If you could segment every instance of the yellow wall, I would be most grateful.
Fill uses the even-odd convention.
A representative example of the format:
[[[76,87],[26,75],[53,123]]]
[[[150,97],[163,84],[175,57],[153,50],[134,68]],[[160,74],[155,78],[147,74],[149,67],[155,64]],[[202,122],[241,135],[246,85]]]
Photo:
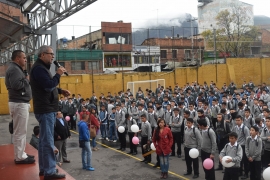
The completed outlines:
[[[127,82],[152,80],[159,79],[165,79],[165,83],[166,87],[170,86],[174,87],[176,81],[181,87],[188,82],[190,83],[196,81],[200,84],[203,84],[205,80],[208,84],[212,81],[216,82],[217,86],[221,87],[225,81],[228,85],[232,79],[240,88],[244,80],[247,81],[252,80],[257,85],[264,82],[268,85],[270,85],[270,72],[267,67],[270,67],[270,58],[250,58],[246,59],[236,58],[227,59],[226,64],[214,64],[204,65],[198,68],[197,67],[183,68],[176,68],[176,72],[153,72],[150,74],[145,72],[133,73],[124,73],[105,75],[94,75],[93,80],[94,84],[92,86],[92,76],[89,74],[79,75],[61,76],[60,88],[70,90],[72,94],[80,94],[84,97],[90,97],[93,90],[98,97],[103,92],[106,96],[108,92],[115,93],[127,88]],[[5,85],[4,78],[0,78],[0,97],[1,101],[0,106],[0,114],[8,114],[8,97]],[[141,90],[144,90],[149,87],[144,86]],[[216,67],[217,69],[217,83],[216,80]]]

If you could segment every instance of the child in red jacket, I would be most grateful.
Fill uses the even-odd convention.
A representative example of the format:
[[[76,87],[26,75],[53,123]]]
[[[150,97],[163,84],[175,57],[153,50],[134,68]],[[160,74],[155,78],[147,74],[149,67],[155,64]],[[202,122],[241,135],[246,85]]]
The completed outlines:
[[[157,121],[158,126],[155,130],[153,136],[153,143],[156,149],[156,152],[160,159],[161,178],[167,179],[166,178],[168,177],[169,161],[169,156],[171,152],[172,152],[171,147],[173,143],[173,137],[170,128],[166,127],[165,120],[163,119],[161,119]]]

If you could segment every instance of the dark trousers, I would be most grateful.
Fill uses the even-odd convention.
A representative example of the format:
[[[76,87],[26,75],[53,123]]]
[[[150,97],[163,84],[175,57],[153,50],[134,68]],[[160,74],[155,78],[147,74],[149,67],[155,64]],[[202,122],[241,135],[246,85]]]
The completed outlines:
[[[74,120],[74,116],[73,115],[69,115],[70,119],[69,124],[70,122],[70,129],[72,130],[76,130],[76,121]]]
[[[249,162],[250,170],[250,180],[260,180],[261,178],[261,161],[252,161],[254,162]]]
[[[152,138],[153,136],[153,132],[154,134],[155,127],[151,127],[152,131],[151,134],[152,132]]]
[[[143,147],[146,143],[147,145],[148,137],[142,137],[141,140],[141,144],[142,154],[144,154],[148,151],[143,148]],[[144,157],[145,160],[149,162],[151,162],[151,154],[149,155]]]
[[[222,139],[218,142],[217,146],[218,146],[219,155],[220,153],[225,146],[228,142],[228,138],[224,139]],[[219,160],[219,167],[222,168],[223,166]]]
[[[223,178],[223,180],[239,180],[239,168],[225,168],[225,172]]]
[[[189,152],[191,148],[184,147],[186,148],[184,148],[185,158],[187,169],[187,173],[192,173],[192,163],[193,165],[194,175],[199,175],[199,161],[198,157],[194,159],[189,156]]]
[[[175,155],[175,144],[177,144],[177,155],[181,155],[181,133],[179,132],[172,132],[173,138],[173,143],[171,148],[172,150],[172,155]]]
[[[203,167],[205,174],[205,179],[208,180],[215,180],[215,173],[214,166],[209,170],[208,170],[204,168]],[[203,163],[205,159],[210,158],[211,153],[208,153],[202,150],[201,151],[201,155],[202,163]],[[213,162],[214,164],[214,159]]]
[[[212,118],[212,125],[215,130],[216,128],[217,118]]]
[[[244,167],[244,172],[247,176],[249,172],[249,162],[245,152],[245,146],[240,146],[242,147],[242,151],[243,155],[242,159],[240,163],[240,173],[241,175]]]
[[[121,133],[117,131],[119,140],[120,142],[120,148],[124,149],[123,148],[125,149],[126,147],[126,131],[125,131],[122,133]]]
[[[156,165],[160,166],[160,159],[158,155],[156,155],[156,161],[157,159]]]
[[[270,164],[270,151],[264,150],[264,155],[262,157],[263,167],[266,168],[270,165],[267,164]]]
[[[133,144],[132,139],[133,138],[135,133],[131,132],[128,132],[129,140],[130,148],[130,152],[133,152],[131,153],[136,152],[137,154],[137,145]]]

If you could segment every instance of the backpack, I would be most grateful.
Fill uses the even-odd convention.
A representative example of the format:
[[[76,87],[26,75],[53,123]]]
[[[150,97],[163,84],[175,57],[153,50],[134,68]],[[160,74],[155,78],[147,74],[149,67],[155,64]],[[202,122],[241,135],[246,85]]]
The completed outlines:
[[[250,142],[251,138],[248,138],[247,141],[247,146]],[[260,137],[257,137],[256,141],[256,145],[258,148],[258,138]]]
[[[243,124],[242,133],[243,133],[245,140],[246,138],[244,131],[244,130],[246,126]]]

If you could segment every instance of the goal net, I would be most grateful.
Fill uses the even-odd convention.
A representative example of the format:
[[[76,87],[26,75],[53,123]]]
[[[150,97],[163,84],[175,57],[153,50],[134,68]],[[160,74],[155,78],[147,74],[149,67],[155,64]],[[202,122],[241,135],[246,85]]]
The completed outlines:
[[[137,93],[139,88],[141,88],[141,89],[144,93],[146,89],[151,89],[154,93],[155,91],[158,86],[158,84],[159,84],[165,88],[165,79],[157,79],[155,80],[140,81],[128,82],[127,83],[127,89],[131,89],[129,90],[134,94],[136,94]]]

